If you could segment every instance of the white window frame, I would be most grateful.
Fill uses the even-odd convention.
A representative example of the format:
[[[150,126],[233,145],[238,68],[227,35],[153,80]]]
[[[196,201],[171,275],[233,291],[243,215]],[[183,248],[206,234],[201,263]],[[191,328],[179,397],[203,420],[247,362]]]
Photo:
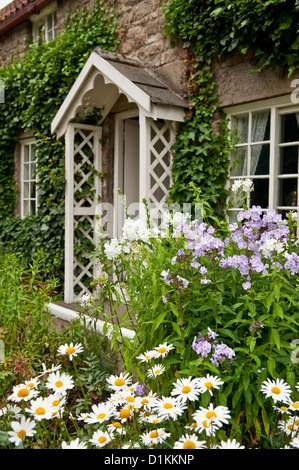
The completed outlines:
[[[36,215],[38,208],[38,191],[37,187],[38,183],[38,178],[36,172],[34,176],[35,177],[31,177],[31,165],[36,165],[36,157],[33,161],[31,158],[32,154],[32,147],[35,146],[35,139],[30,138],[20,142],[21,146],[21,189],[20,193],[21,197],[20,201],[21,205],[21,218],[24,218],[30,215]],[[35,194],[33,198],[30,193],[30,188],[31,184],[35,184]],[[29,147],[29,160],[25,162],[25,147]],[[29,211],[25,211],[24,205],[25,201],[29,201]],[[25,197],[25,184],[29,185],[29,191]],[[30,176],[27,178],[24,171],[27,164],[29,168],[27,174]],[[30,204],[33,200],[34,204],[34,212],[31,212]]]
[[[227,184],[227,189],[235,179],[249,178],[252,179],[254,184],[254,179],[262,178],[263,179],[269,178],[268,208],[262,208],[266,210],[282,210],[299,212],[299,167],[297,173],[293,174],[279,174],[279,148],[292,144],[297,144],[299,147],[299,141],[285,144],[280,143],[280,116],[293,113],[299,112],[299,105],[291,102],[291,95],[288,95],[280,97],[233,106],[228,108],[223,109],[229,120],[229,126],[232,130],[232,119],[236,116],[257,111],[270,110],[270,139],[261,143],[269,143],[270,147],[269,160],[269,175],[250,175],[244,176],[238,175],[234,176],[230,175]],[[297,178],[297,206],[282,206],[278,204],[279,190],[279,180],[285,178]],[[241,208],[231,208],[228,212],[238,212]]]
[[[39,38],[41,28],[44,28],[43,34],[44,36],[44,40],[47,42],[56,38],[58,33],[57,30],[57,20],[56,15],[57,7],[57,3],[55,0],[52,4],[46,7],[37,15],[32,15],[30,18],[33,24],[32,32],[34,41],[37,42]],[[51,20],[51,28],[49,28],[48,23],[49,17]],[[52,37],[50,37],[50,33],[52,33]]]

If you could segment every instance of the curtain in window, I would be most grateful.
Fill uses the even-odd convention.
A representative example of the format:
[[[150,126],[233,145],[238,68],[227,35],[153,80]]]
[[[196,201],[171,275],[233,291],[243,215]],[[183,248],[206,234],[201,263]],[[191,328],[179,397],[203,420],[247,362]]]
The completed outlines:
[[[261,111],[263,112],[253,113],[252,116],[252,123],[251,142],[261,142],[265,140],[265,133],[268,120],[270,114],[269,111]],[[251,147],[251,151],[250,174],[254,175],[257,167],[262,149],[262,145],[254,145]]]

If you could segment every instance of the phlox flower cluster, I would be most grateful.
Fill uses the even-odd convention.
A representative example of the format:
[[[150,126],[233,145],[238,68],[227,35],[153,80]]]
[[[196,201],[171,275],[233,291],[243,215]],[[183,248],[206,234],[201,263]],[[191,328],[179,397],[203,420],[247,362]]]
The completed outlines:
[[[234,350],[222,342],[220,344],[216,338],[218,335],[209,328],[206,336],[204,336],[199,332],[199,338],[195,337],[192,344],[192,347],[200,357],[205,358],[209,356],[211,363],[218,367],[220,363],[226,362],[227,358],[230,362],[234,359],[235,354]]]

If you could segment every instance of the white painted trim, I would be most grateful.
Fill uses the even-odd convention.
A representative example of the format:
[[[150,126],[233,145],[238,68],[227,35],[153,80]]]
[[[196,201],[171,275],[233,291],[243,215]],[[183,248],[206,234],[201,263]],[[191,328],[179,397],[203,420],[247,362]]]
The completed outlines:
[[[101,320],[97,320],[95,324],[94,320],[87,315],[80,315],[75,311],[71,309],[66,308],[50,302],[47,306],[49,310],[50,314],[62,320],[69,322],[80,319],[80,322],[82,326],[86,324],[95,329],[99,334],[104,334],[104,328],[105,322]],[[121,328],[121,332],[124,337],[131,339],[133,339],[135,335],[134,331],[127,328]]]

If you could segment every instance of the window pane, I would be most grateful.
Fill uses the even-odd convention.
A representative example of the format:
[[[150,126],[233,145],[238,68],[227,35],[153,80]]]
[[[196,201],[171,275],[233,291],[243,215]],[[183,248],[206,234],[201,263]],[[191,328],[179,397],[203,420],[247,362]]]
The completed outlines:
[[[30,203],[30,215],[34,215],[36,212],[36,205],[35,200],[31,200]]]
[[[250,204],[251,208],[254,205],[258,205],[265,209],[267,209],[269,205],[269,179],[263,179],[253,179],[254,189],[250,196],[251,199]]]
[[[25,180],[29,180],[29,164],[24,164],[24,165],[23,169],[24,167],[23,179]]]
[[[268,143],[263,145],[253,145],[251,148],[250,171],[250,175],[269,175],[269,166],[270,146]]]
[[[232,155],[232,164],[231,175],[234,176],[246,176],[247,174],[247,166],[248,152],[247,147],[239,147]]]
[[[289,178],[287,179],[280,179],[279,184],[279,205],[282,206],[290,206],[294,207],[297,206],[297,178]]]
[[[247,143],[248,141],[248,133],[249,117],[247,113],[246,115],[236,116],[232,118],[232,126],[234,130],[237,130],[239,141],[238,143]]]
[[[281,117],[281,143],[294,142],[298,142],[299,140],[299,126],[298,128],[299,113],[291,113],[293,114],[289,114],[283,115]]]
[[[26,200],[24,201],[23,202],[23,214],[25,217],[29,215],[29,202],[30,201]]]
[[[256,112],[252,113],[251,136],[251,142],[259,142],[266,141],[270,139],[270,111],[259,111],[261,112]]]
[[[29,198],[29,192],[30,194],[29,187],[30,183],[24,183],[23,186],[23,190],[24,194],[23,197],[25,198]]]
[[[280,174],[297,174],[298,172],[298,146],[290,146],[288,147],[281,147],[280,150]]]
[[[24,162],[29,162],[29,151],[30,147],[28,145],[24,145]]]

